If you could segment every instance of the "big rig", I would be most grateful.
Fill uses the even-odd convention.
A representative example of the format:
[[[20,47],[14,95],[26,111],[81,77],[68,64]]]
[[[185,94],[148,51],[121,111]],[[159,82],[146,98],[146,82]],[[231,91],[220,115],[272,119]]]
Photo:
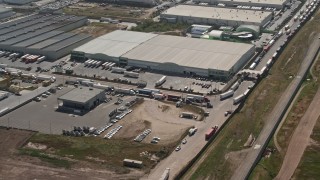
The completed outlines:
[[[187,94],[186,98],[189,99],[193,99],[198,102],[210,102],[210,100],[205,96],[199,95]]]
[[[164,76],[158,80],[155,84],[155,86],[161,86],[166,80],[166,76]]]
[[[134,78],[138,78],[139,77],[139,73],[128,71],[124,71],[124,76],[133,77]]]
[[[181,98],[181,96],[177,95],[168,94],[167,96],[167,100],[170,101],[179,101]]]
[[[216,133],[218,129],[218,125],[217,125],[213,127],[208,130],[205,135],[205,140],[207,141]]]
[[[233,90],[230,90],[224,93],[220,94],[220,100],[224,100],[225,99],[233,96],[234,92]]]

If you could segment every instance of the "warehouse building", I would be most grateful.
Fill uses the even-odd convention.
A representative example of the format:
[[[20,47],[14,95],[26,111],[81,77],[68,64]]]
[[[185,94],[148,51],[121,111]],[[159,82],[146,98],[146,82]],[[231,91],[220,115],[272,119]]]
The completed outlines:
[[[72,111],[77,112],[81,114],[87,112],[95,107],[105,100],[105,95],[104,90],[94,88],[90,87],[80,87],[74,89],[70,91],[58,98],[58,101],[59,105],[58,109],[62,111]]]
[[[92,59],[100,60],[105,61],[112,61],[119,62],[119,57],[132,49],[136,47],[140,44],[158,35],[155,34],[129,31],[122,31],[118,30],[99,37],[73,50],[71,54],[71,59],[79,60]]]
[[[39,14],[26,17],[13,21],[6,23],[0,24],[0,49],[5,51],[16,52],[24,54],[32,54],[45,56],[49,59],[57,59],[69,54],[71,50],[87,42],[92,39],[91,36],[83,34],[67,33],[64,31],[70,31],[86,24],[87,22],[87,18],[83,17],[63,15]]]
[[[6,8],[0,7],[0,19],[3,19],[14,15],[16,13],[10,8]]]
[[[177,5],[179,6],[172,7],[160,14],[161,21],[176,23],[178,22],[192,24],[199,24],[221,26],[228,26],[237,27],[244,24],[247,25],[254,25],[262,27],[271,20],[273,16],[272,12],[252,10],[236,9],[223,8],[188,5]]]
[[[227,80],[240,70],[255,52],[254,46],[250,44],[235,43],[222,41],[196,39],[174,36],[160,35],[153,38],[138,46],[127,53],[121,56],[120,63],[125,65],[141,67],[148,69],[183,74],[206,76],[223,80]]]
[[[117,63],[122,66],[130,66],[146,68],[146,69],[172,73],[205,76],[222,80],[227,80],[240,70],[244,65],[253,55],[255,51],[255,47],[250,44],[246,44],[220,41],[189,38],[174,36],[135,32],[117,30],[105,36],[110,38],[99,38],[95,39],[84,45],[76,49],[72,52],[71,57],[83,61],[89,58],[105,61],[112,61]]]
[[[207,3],[210,5],[214,5],[223,4],[230,7],[245,6],[256,7],[269,8],[273,8],[280,9],[284,7],[289,1],[290,0],[195,0],[192,2],[199,3]]]

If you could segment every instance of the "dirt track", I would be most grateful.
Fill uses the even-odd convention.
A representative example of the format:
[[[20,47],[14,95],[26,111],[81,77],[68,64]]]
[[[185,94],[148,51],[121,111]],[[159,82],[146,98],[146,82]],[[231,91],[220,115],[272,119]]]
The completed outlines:
[[[278,180],[286,179],[290,179],[298,165],[303,154],[310,140],[310,136],[312,132],[313,128],[316,123],[318,118],[320,115],[319,106],[320,108],[320,89],[318,89],[317,93],[314,98],[310,105],[305,114],[302,118],[293,134],[293,135],[289,144],[283,163],[279,172],[275,179],[280,179]]]

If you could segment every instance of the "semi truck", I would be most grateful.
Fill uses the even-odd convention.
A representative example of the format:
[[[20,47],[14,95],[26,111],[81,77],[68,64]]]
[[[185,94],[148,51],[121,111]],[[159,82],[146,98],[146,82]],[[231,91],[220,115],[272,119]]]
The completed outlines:
[[[230,90],[224,93],[220,94],[220,100],[224,100],[225,99],[233,96],[234,92],[233,90]]]
[[[42,56],[37,59],[37,63],[39,63],[43,62],[46,58],[46,56]]]
[[[166,76],[164,76],[158,80],[155,84],[155,86],[161,86],[166,80]]]
[[[126,70],[124,68],[112,67],[111,72],[116,73],[124,73]]]
[[[129,77],[138,78],[139,77],[139,73],[128,71],[124,71],[124,75]]]
[[[215,126],[211,128],[207,131],[205,135],[205,139],[206,141],[210,140],[212,136],[216,133],[218,129],[218,125],[215,125]]]
[[[177,95],[168,94],[167,96],[167,100],[170,101],[179,101],[181,98],[181,96]]]
[[[138,91],[137,91],[139,95],[142,95],[151,97],[153,93],[151,90],[145,89],[138,89]]]
[[[253,62],[250,66],[249,69],[252,70],[257,66],[257,63]]]
[[[160,100],[164,100],[165,99],[165,95],[164,94],[160,94],[156,93],[154,94],[153,95],[154,99]]]
[[[132,95],[136,95],[135,94],[134,90],[130,89],[127,89],[117,88],[113,90],[115,91],[113,92],[126,94]]]
[[[170,169],[171,168],[166,168],[166,169],[161,176],[159,180],[168,180],[169,179]]]
[[[38,74],[36,78],[37,78],[37,80],[43,81],[48,80],[52,82],[55,82],[56,78],[53,76],[41,74]]]
[[[234,91],[237,90],[240,84],[238,81],[236,82],[232,85],[230,89]]]
[[[160,94],[162,92],[160,90],[156,89],[143,88],[145,89],[143,90],[147,90],[153,92],[151,93],[156,93]]]
[[[112,87],[105,85],[99,84],[101,83],[97,83],[92,85],[94,86],[92,87],[99,89],[105,90],[109,90],[113,88]]]
[[[272,63],[272,59],[269,59],[266,64],[267,67],[271,67]]]
[[[187,94],[186,98],[192,98],[196,101],[201,102],[210,102],[210,101],[206,96],[198,95],[191,94]]]
[[[242,101],[245,97],[245,96],[246,95],[242,94],[238,96],[233,99],[233,104],[235,105]]]

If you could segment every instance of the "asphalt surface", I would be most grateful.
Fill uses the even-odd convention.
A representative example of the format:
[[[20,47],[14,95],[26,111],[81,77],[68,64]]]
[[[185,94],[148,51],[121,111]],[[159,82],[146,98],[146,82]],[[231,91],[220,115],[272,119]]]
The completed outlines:
[[[300,68],[298,73],[288,87],[283,93],[281,97],[273,110],[267,118],[266,123],[263,128],[255,143],[253,147],[261,147],[259,148],[251,148],[246,157],[239,166],[234,173],[231,179],[234,180],[243,180],[247,178],[262,153],[264,149],[262,147],[266,146],[270,138],[274,132],[276,127],[291,101],[300,86],[300,85],[303,80],[302,78],[308,70],[312,63],[319,49],[320,45],[320,39],[315,39],[309,47],[307,54]]]
[[[236,91],[234,96],[223,101],[220,101],[219,96],[211,97],[211,103],[215,106],[211,109],[205,109],[210,112],[210,116],[205,119],[202,123],[199,123],[195,126],[199,129],[192,137],[186,136],[187,144],[181,144],[181,150],[177,152],[175,151],[168,157],[160,162],[155,168],[151,170],[152,171],[141,179],[159,179],[165,170],[166,168],[170,168],[170,175],[169,179],[173,179],[196,155],[200,152],[202,148],[206,145],[207,141],[205,141],[205,134],[210,127],[217,125],[220,127],[225,123],[228,118],[224,116],[224,112],[228,110],[235,110],[239,105],[233,105],[233,98],[239,95],[243,93],[252,82],[250,81],[244,81],[240,86],[238,90]]]

